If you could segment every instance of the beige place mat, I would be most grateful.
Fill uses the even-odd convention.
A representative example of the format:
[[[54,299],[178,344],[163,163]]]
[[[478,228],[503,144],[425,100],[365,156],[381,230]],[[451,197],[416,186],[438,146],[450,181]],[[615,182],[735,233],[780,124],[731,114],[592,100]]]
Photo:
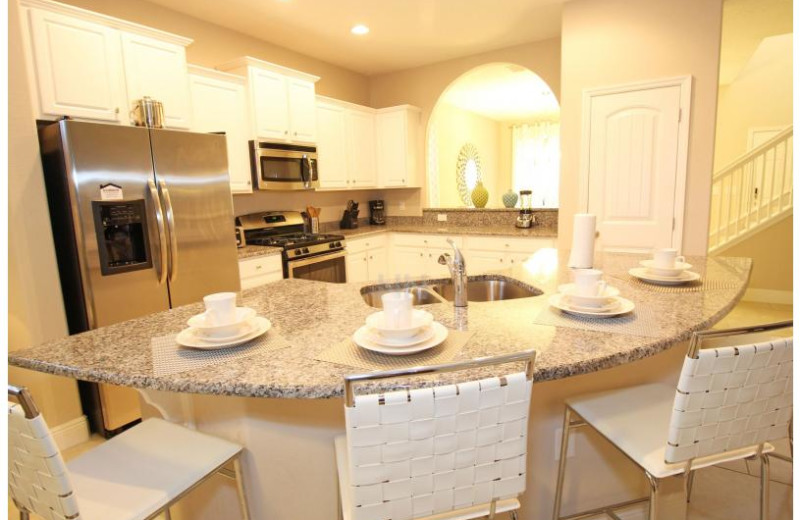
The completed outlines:
[[[614,317],[600,318],[576,315],[567,313],[548,305],[532,321],[537,324],[544,325],[629,335],[649,337],[661,337],[674,332],[674,324],[664,320],[658,320],[656,314],[647,305],[637,304],[635,309],[628,313]]]
[[[402,356],[393,356],[370,351],[359,347],[353,342],[352,338],[348,338],[316,356],[316,360],[328,362],[372,371],[379,370],[397,369],[440,364],[452,361],[474,333],[469,331],[459,331],[448,329],[448,338],[441,344],[431,349],[419,353]]]
[[[270,330],[266,334],[238,346],[209,350],[194,349],[180,346],[175,339],[177,334],[155,337],[151,341],[153,373],[156,377],[188,371],[238,360],[257,354],[285,348],[290,346],[288,342],[274,330]]]

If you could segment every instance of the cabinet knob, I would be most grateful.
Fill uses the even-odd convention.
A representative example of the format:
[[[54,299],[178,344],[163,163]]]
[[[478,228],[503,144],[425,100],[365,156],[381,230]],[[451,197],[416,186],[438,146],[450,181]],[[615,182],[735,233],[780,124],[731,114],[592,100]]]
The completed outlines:
[[[420,256],[422,257],[425,255],[422,253],[420,253]]]
[[[502,263],[505,261],[501,258],[500,261]]]
[[[405,182],[405,179],[401,179],[401,182],[405,184],[406,180]]]
[[[374,259],[373,256],[368,257],[370,258],[370,260]]]
[[[294,132],[294,136],[297,136],[297,132]]]
[[[505,244],[506,249],[507,248],[510,247],[509,244]]]
[[[119,114],[120,110],[119,107],[115,107],[114,112],[115,114]]]
[[[288,130],[285,130],[284,133],[284,135],[288,135]]]
[[[262,266],[261,265],[257,265],[256,268],[256,270],[261,270],[262,268]]]
[[[511,259],[511,263],[513,264],[514,263],[514,259]]]
[[[366,262],[367,261],[367,257],[364,257],[363,260],[364,261]]]
[[[247,180],[247,185],[251,185],[251,181],[249,180]]]

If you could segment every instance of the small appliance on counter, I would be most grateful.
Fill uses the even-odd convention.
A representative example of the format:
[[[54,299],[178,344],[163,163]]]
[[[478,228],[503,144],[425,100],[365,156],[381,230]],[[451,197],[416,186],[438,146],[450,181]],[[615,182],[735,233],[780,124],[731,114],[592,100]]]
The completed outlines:
[[[359,203],[352,200],[348,200],[347,205],[347,209],[344,211],[342,219],[340,222],[340,229],[353,229],[358,228],[358,216],[359,212],[358,207]]]
[[[244,228],[240,226],[235,226],[235,232],[236,242],[237,248],[242,248],[246,246],[246,241],[244,232]]]
[[[530,228],[535,222],[535,217],[531,208],[532,194],[532,190],[520,190],[520,206],[521,208],[515,224],[516,228]]]
[[[370,220],[370,225],[386,225],[386,219],[384,201],[382,200],[369,200]]]

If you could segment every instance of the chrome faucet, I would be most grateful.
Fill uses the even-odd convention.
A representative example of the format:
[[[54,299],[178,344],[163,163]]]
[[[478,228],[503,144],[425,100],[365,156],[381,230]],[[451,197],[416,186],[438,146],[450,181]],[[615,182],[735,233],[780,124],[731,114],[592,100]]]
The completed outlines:
[[[452,239],[448,238],[446,242],[450,243],[454,251],[454,256],[452,257],[447,253],[442,254],[438,259],[438,263],[442,265],[447,265],[451,275],[454,287],[454,307],[467,307],[468,303],[467,298],[467,286],[468,282],[464,257]]]

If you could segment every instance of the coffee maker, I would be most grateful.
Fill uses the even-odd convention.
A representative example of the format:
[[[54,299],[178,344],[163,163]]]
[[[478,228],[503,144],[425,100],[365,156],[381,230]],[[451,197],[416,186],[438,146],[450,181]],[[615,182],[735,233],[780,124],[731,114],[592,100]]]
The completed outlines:
[[[385,205],[383,200],[369,200],[370,220],[370,225],[385,225],[386,223]]]

